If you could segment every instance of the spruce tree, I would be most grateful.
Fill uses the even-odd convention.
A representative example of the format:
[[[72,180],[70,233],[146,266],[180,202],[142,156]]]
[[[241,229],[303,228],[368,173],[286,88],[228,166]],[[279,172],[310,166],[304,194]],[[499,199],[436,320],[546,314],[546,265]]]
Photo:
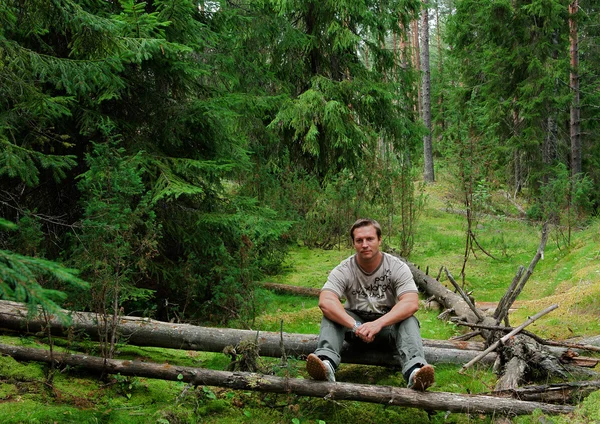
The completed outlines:
[[[496,171],[494,178],[510,183],[516,191],[527,181],[535,189],[545,173],[550,171],[553,164],[566,161],[566,138],[558,137],[553,144],[542,148],[542,140],[550,140],[548,122],[564,122],[564,112],[569,102],[569,93],[557,80],[564,80],[568,67],[566,52],[567,12],[562,2],[519,1],[515,2],[474,2],[466,0],[456,2],[456,9],[447,26],[447,40],[451,49],[449,54],[454,71],[454,102],[451,109],[458,109],[463,117],[470,120],[471,130],[479,143],[488,143],[492,151],[488,169]],[[505,174],[512,175],[512,179],[503,178]],[[447,145],[450,149],[452,145],[449,139]]]
[[[287,226],[250,200],[236,195],[234,181],[249,164],[244,135],[237,120],[245,102],[229,90],[236,76],[228,73],[220,48],[231,46],[233,29],[227,26],[227,10],[217,8],[200,10],[195,2],[189,0],[140,2],[129,0],[119,2],[58,0],[37,2],[6,0],[2,9],[0,43],[2,80],[2,112],[0,135],[6,153],[0,166],[1,184],[9,202],[2,212],[17,219],[24,208],[43,211],[47,256],[70,258],[70,264],[88,270],[87,252],[96,251],[99,260],[119,245],[117,234],[94,237],[93,230],[119,227],[118,214],[92,214],[100,199],[107,205],[119,205],[119,191],[106,189],[97,198],[89,194],[106,185],[103,179],[114,170],[109,162],[105,169],[90,173],[92,164],[83,159],[96,147],[118,140],[119,158],[131,166],[130,175],[143,170],[144,204],[154,215],[147,232],[160,235],[160,242],[142,273],[136,271],[135,288],[152,290],[162,302],[147,307],[163,315],[176,313],[181,319],[192,311],[200,316],[229,315],[244,303],[244,294],[251,293],[255,274],[279,262],[277,240]],[[246,276],[242,289],[233,290],[240,275]],[[83,231],[85,238],[66,237]],[[91,183],[77,185],[78,178]]]

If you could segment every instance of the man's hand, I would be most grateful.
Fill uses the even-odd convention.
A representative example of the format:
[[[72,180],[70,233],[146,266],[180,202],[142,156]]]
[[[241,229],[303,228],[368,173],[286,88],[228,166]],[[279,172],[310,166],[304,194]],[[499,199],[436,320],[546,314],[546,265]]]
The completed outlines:
[[[370,322],[366,322],[359,326],[355,333],[362,341],[366,343],[370,343],[374,340],[376,335],[381,331],[383,327],[376,321],[372,321]]]
[[[355,333],[362,340],[367,343],[372,342],[377,334],[386,326],[395,324],[413,315],[418,309],[418,293],[407,293],[399,297],[398,301],[394,307],[386,314],[374,321],[364,323],[359,327]]]

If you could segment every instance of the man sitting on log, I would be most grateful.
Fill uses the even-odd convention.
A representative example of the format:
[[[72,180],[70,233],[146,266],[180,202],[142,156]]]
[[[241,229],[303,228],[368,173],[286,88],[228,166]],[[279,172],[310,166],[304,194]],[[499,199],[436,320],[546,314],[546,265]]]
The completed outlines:
[[[317,349],[307,357],[307,371],[313,379],[335,382],[335,372],[341,361],[341,350],[346,339],[354,349],[381,345],[396,349],[400,359],[403,375],[408,382],[408,388],[424,391],[434,382],[434,368],[425,361],[419,323],[414,315],[418,308],[418,291],[409,267],[399,259],[378,249],[382,241],[380,223],[371,219],[358,219],[351,228],[350,233],[356,253],[340,263],[330,274],[320,293],[319,306],[323,313]],[[340,300],[346,298],[345,306]]]

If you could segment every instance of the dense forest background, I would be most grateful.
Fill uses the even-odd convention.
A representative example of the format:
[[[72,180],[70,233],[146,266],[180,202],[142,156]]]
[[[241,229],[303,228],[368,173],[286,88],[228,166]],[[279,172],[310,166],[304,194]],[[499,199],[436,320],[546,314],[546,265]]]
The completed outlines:
[[[79,0],[0,0],[0,212],[0,296],[54,309],[56,305],[111,314],[125,313],[217,322],[252,318],[255,308],[254,285],[267,275],[279,272],[287,247],[294,243],[329,249],[347,241],[347,228],[359,216],[374,216],[384,225],[384,233],[398,235],[401,255],[410,256],[420,209],[425,199],[419,185],[435,183],[438,174],[451,179],[466,212],[467,254],[475,241],[476,213],[491,213],[486,198],[492,191],[526,199],[529,208],[521,213],[529,220],[554,224],[568,244],[570,231],[598,212],[600,201],[600,15],[596,1],[578,0],[305,1]]]

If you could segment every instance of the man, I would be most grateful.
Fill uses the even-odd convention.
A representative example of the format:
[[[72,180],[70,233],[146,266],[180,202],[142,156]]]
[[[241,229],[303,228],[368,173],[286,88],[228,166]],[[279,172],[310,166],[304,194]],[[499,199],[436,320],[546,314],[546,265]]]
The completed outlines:
[[[335,372],[341,361],[340,354],[345,338],[351,343],[370,344],[375,342],[395,346],[401,362],[403,375],[408,382],[408,387],[417,390],[426,390],[434,381],[434,369],[424,358],[423,348],[418,321],[414,315],[418,308],[418,291],[410,270],[400,259],[379,250],[381,242],[381,228],[377,221],[370,219],[358,219],[352,227],[350,233],[356,253],[339,264],[330,274],[320,293],[319,306],[323,313],[317,350],[307,357],[307,371],[313,379],[335,382]],[[346,298],[345,306],[340,300]]]

